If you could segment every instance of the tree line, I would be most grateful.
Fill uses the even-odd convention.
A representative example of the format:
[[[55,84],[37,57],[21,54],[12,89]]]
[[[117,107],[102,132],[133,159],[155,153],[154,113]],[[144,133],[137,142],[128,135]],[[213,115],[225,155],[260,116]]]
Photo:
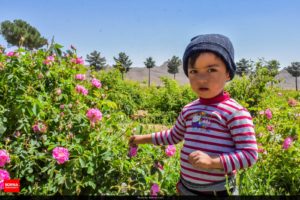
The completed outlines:
[[[47,40],[43,37],[41,35],[37,29],[21,19],[17,19],[12,22],[7,20],[2,22],[0,28],[0,34],[2,35],[9,45],[13,46],[22,47],[29,50],[38,49],[45,45],[49,45]],[[253,61],[243,58],[236,63],[237,67],[236,74],[240,76],[249,75],[254,74],[257,68],[266,67],[269,71],[270,76],[275,77],[279,72],[280,63],[276,60],[265,61],[262,57],[258,62],[254,63]],[[100,52],[95,50],[86,56],[86,60],[89,64],[92,70],[100,71],[106,67],[106,58],[102,56]],[[129,57],[125,52],[120,52],[117,57],[113,57],[115,64],[112,66],[117,69],[121,72],[123,78],[126,73],[131,69],[132,62]],[[173,74],[175,80],[176,75],[179,71],[178,68],[182,63],[181,59],[175,55],[167,61],[168,73]],[[297,79],[300,75],[300,62],[292,62],[290,66],[283,68],[295,78],[295,82],[296,90],[298,90],[298,86]],[[144,63],[146,68],[148,68],[148,85],[150,86],[151,73],[151,69],[156,66],[155,61],[152,57],[146,58]],[[58,49],[60,48],[53,48],[53,39],[49,48]]]

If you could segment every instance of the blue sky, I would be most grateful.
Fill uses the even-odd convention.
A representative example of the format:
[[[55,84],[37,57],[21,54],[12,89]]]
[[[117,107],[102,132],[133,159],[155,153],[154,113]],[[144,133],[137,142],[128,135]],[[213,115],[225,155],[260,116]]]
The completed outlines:
[[[129,56],[133,63],[132,67],[144,67],[143,63],[147,57],[152,56],[158,66],[175,55],[181,58],[185,48],[191,38],[199,34],[212,33],[222,33],[230,38],[235,48],[235,60],[237,61],[242,58],[256,60],[263,57],[268,60],[276,59],[281,63],[281,67],[288,66],[291,62],[300,61],[300,0],[294,0],[161,0],[52,0],[0,0],[1,9],[0,22],[6,20],[23,19],[40,31],[41,35],[50,40],[54,35],[55,41],[68,48],[72,43],[78,50],[78,55],[85,57],[94,50],[100,51],[102,56],[106,57],[107,64],[114,64],[113,56],[117,56],[119,52],[123,51]],[[6,46],[7,44],[2,36],[0,36],[0,44]]]

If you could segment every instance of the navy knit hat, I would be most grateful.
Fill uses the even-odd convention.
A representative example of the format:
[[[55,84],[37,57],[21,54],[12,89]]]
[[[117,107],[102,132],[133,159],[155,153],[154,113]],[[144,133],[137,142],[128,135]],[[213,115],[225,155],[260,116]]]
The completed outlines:
[[[229,72],[230,78],[232,80],[234,76],[236,70],[236,66],[234,60],[234,49],[232,44],[230,40],[226,36],[218,34],[203,34],[205,35],[200,35],[195,37],[191,39],[191,41],[186,48],[183,57],[183,68],[186,75],[187,77],[188,75],[188,60],[189,58],[192,54],[204,51],[210,51],[215,53],[223,58],[225,62],[227,68]]]

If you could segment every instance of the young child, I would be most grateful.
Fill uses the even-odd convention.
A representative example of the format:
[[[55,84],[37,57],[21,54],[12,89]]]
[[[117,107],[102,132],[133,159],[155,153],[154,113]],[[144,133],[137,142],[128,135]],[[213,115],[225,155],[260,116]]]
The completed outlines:
[[[172,129],[160,132],[144,135],[135,135],[130,138],[129,145],[133,146],[146,143],[152,143],[155,145],[164,145],[177,144],[184,139],[184,144],[180,154],[180,161],[181,165],[180,174],[180,179],[176,186],[177,190],[180,195],[199,195],[228,196],[226,185],[226,175],[230,190],[234,195],[239,194],[235,185],[235,178],[236,170],[248,167],[254,164],[258,158],[256,141],[253,123],[249,112],[234,100],[224,90],[225,83],[233,79],[236,68],[234,60],[234,50],[232,44],[228,38],[219,34],[207,34],[198,36],[193,38],[186,48],[183,57],[183,68],[185,73],[189,79],[192,90],[198,95],[199,99],[195,100],[184,107],[179,115],[175,124]]]

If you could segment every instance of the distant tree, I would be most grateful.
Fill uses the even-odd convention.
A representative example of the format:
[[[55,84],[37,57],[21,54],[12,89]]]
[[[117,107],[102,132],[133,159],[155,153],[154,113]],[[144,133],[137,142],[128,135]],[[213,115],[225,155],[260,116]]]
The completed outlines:
[[[178,67],[180,66],[181,62],[182,61],[178,58],[180,57],[174,56],[169,60],[168,59],[167,65],[168,69],[168,73],[173,74],[174,76],[174,80],[175,78],[176,73],[178,73]]]
[[[152,57],[148,57],[150,58],[146,58],[146,61],[144,63],[146,67],[146,69],[147,67],[149,71],[148,76],[148,86],[150,86],[150,69],[154,67],[155,66],[155,62]]]
[[[297,90],[298,92],[298,86],[297,79],[300,75],[300,62],[293,62],[292,61],[291,66],[286,67],[285,70],[289,71],[287,72],[289,73],[294,77],[295,77],[296,92]]]
[[[130,61],[129,56],[127,56],[124,52],[120,52],[118,56],[118,58],[114,57],[112,58],[114,59],[116,63],[113,67],[114,67],[120,70],[120,71],[122,75],[122,79],[124,79],[123,74],[128,72],[130,70],[130,66],[132,65],[131,59]]]
[[[18,19],[11,22],[7,20],[2,22],[0,32],[8,43],[13,46],[17,46],[20,47],[24,46],[25,48],[30,50],[37,49],[47,44],[48,43],[46,39],[40,35],[39,31],[23,20]]]
[[[113,66],[114,68],[119,70],[120,71],[122,76],[122,80],[124,80],[123,74],[124,74],[126,70],[124,66],[119,62],[117,61]]]
[[[252,70],[253,66],[253,62],[250,60],[248,60],[244,58],[241,59],[241,60],[236,63],[237,67],[236,72],[236,74],[240,76],[244,75],[248,75]]]
[[[268,71],[268,76],[272,79],[271,82],[270,80],[272,87],[275,80],[275,77],[279,72],[280,63],[276,60],[271,60],[267,61],[263,58],[260,58],[255,64],[256,67],[254,75],[257,71],[263,68],[267,69]]]
[[[279,61],[275,60],[269,60],[271,61],[267,61],[266,66],[268,68],[270,76],[275,77],[279,72],[280,65]]]
[[[271,60],[267,62],[267,68],[269,72],[269,75],[274,78],[275,78],[276,74],[277,76],[279,72],[280,65],[279,61],[275,60]],[[271,81],[271,85],[273,86],[273,82],[275,81]]]
[[[94,51],[90,53],[87,57],[86,61],[89,62],[91,68],[96,70],[98,71],[104,68],[106,63],[106,61],[105,57],[101,57],[100,54],[100,52],[97,52],[95,49]]]
[[[258,61],[255,62],[255,67],[254,74],[257,73],[258,70],[262,68],[266,68],[266,63],[267,61],[263,58],[259,58]]]

